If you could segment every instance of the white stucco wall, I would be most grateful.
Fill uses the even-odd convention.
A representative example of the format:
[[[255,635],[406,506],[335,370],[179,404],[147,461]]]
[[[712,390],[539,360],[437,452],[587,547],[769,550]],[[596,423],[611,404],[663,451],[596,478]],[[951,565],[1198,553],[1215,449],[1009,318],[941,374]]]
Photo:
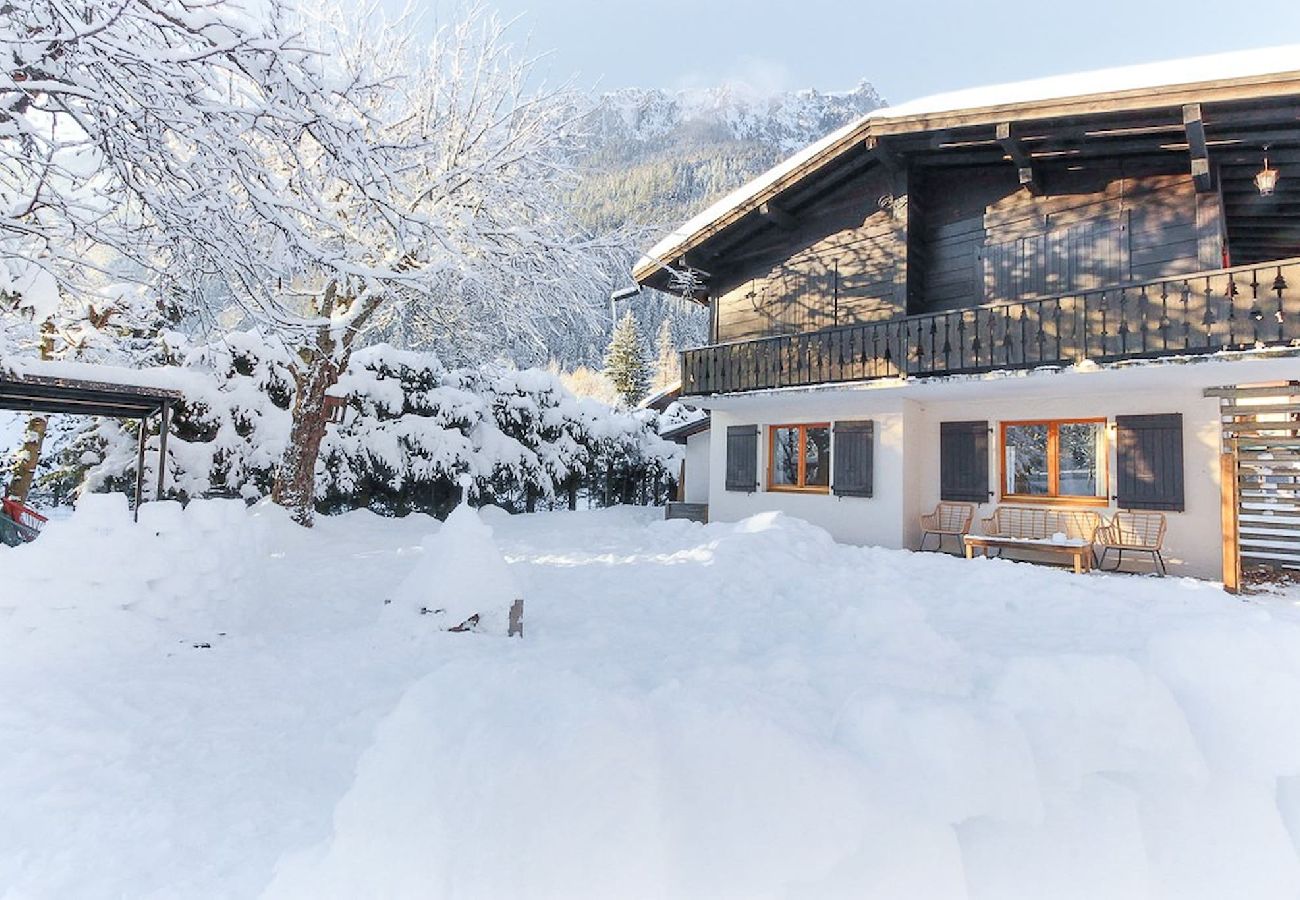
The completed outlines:
[[[766,510],[779,510],[815,523],[843,542],[899,547],[903,545],[904,525],[904,399],[879,397],[868,416],[860,399],[840,393],[820,395],[805,395],[797,400],[787,396],[751,397],[737,409],[713,412],[710,473],[710,520],[731,521]],[[767,491],[767,426],[774,424],[829,421],[870,418],[874,421],[874,497],[868,498]],[[725,490],[726,454],[726,427],[741,424],[757,424],[765,426],[760,437],[759,490],[750,494]]]
[[[1184,482],[1185,511],[1166,513],[1168,525],[1164,555],[1170,570],[1205,577],[1218,577],[1221,567],[1218,400],[1201,397],[1201,387],[1189,385],[1154,390],[1135,390],[1097,396],[1089,392],[982,400],[977,403],[961,400],[931,402],[918,407],[916,451],[927,474],[919,484],[921,506],[930,510],[939,500],[939,434],[941,421],[961,419],[989,419],[990,425],[989,484],[995,496],[978,508],[978,516],[988,516],[1001,500],[999,421],[1021,419],[1108,418],[1107,497],[1114,496],[1117,467],[1114,421],[1115,415],[1181,413],[1183,420]],[[1088,507],[1108,518],[1118,510],[1113,504],[1106,507]]]
[[[710,456],[711,432],[707,430],[689,436],[686,440],[685,478],[684,501],[692,503],[707,503],[709,499],[710,485]]]
[[[843,542],[914,548],[919,538],[918,516],[939,501],[939,424],[946,420],[988,419],[991,427],[989,482],[996,495],[978,511],[987,516],[999,500],[998,421],[1043,418],[1106,417],[1109,421],[1108,497],[1114,494],[1116,466],[1113,419],[1116,415],[1178,413],[1183,415],[1185,512],[1167,514],[1166,558],[1172,572],[1214,578],[1220,575],[1221,533],[1218,467],[1220,426],[1217,400],[1203,397],[1204,387],[1300,378],[1300,361],[1287,357],[1228,360],[1215,359],[1104,369],[1092,368],[1062,372],[1012,373],[985,377],[911,381],[719,397],[706,401],[713,412],[709,491],[710,519],[729,522],[763,510],[781,510],[819,525]],[[767,425],[863,418],[876,421],[874,498],[843,498],[820,494],[793,494],[766,490]],[[760,439],[759,490],[751,494],[725,491],[726,426],[739,424],[765,426]],[[1116,511],[1114,505],[1096,510],[1107,516]]]

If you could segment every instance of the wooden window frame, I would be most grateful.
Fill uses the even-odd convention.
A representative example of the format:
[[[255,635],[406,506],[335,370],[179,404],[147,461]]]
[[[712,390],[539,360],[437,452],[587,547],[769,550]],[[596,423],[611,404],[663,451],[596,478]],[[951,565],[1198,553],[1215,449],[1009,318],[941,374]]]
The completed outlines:
[[[768,426],[768,445],[766,490],[774,492],[817,494],[829,494],[831,489],[829,482],[825,485],[806,485],[806,463],[807,430],[813,428],[825,428],[830,436],[831,422],[813,422],[811,423],[796,423],[774,424]],[[775,455],[775,436],[777,431],[784,429],[797,429],[799,433],[798,452],[798,483],[793,485],[775,484],[773,478]],[[833,438],[828,444],[828,454],[834,451],[830,448]],[[830,458],[826,462],[829,468]]]
[[[1027,504],[1067,505],[1091,507],[1109,507],[1109,459],[1111,444],[1109,420],[1105,417],[1071,418],[999,421],[999,496],[1002,501]],[[1103,493],[1099,496],[1061,495],[1059,491],[1059,426],[1068,424],[1101,424],[1102,444],[1098,452],[1098,487]],[[1048,426],[1047,451],[1049,493],[1042,495],[1007,493],[1007,427]]]

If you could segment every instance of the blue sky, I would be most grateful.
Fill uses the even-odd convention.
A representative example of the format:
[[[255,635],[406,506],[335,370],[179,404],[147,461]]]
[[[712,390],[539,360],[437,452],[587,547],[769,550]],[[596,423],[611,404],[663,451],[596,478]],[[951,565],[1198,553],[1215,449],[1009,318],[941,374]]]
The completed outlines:
[[[555,76],[577,75],[582,84],[610,88],[638,86],[671,88],[743,80],[761,89],[813,87],[823,90],[844,90],[866,78],[893,103],[940,91],[1118,65],[1300,42],[1300,0],[1252,0],[1234,3],[1091,0],[1084,2],[1013,3],[994,0],[972,3],[905,0],[854,2],[850,0],[752,0],[742,3],[707,0],[658,0],[652,4],[611,0],[498,0],[490,4],[508,17],[520,16],[516,29],[536,49],[554,50],[545,64]],[[455,6],[445,0],[424,0],[419,5],[445,14]],[[385,6],[398,7],[401,0],[384,0]]]

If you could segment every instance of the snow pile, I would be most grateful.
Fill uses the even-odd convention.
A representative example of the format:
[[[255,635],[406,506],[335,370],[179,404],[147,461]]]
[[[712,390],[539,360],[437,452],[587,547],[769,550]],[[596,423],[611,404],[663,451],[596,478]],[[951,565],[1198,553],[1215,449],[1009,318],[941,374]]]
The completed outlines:
[[[174,627],[187,631],[201,620],[220,619],[226,614],[212,607],[215,601],[253,589],[260,574],[253,569],[266,520],[288,519],[274,506],[251,513],[240,500],[197,501],[184,508],[175,500],[143,504],[136,524],[123,494],[88,494],[80,498],[73,515],[48,521],[39,540],[7,553],[3,559],[4,589],[17,603],[7,624],[28,638],[9,647],[11,652],[74,644],[85,650],[121,635],[125,624],[134,635],[150,639]]]
[[[391,617],[407,629],[413,625],[413,614],[428,614],[435,626],[443,630],[477,631],[489,634],[506,635],[510,629],[511,608],[523,598],[522,591],[493,540],[493,531],[468,504],[462,503],[447,518],[438,532],[425,538],[422,545],[423,557],[392,595]]]
[[[732,524],[655,521],[653,509],[491,516],[495,542],[528,592],[528,640],[478,640],[419,627],[419,617],[382,604],[431,558],[417,549],[432,520],[348,513],[299,530],[255,507],[242,515],[259,530],[253,547],[201,527],[201,503],[161,530],[243,572],[229,587],[208,583],[167,616],[102,591],[131,526],[96,527],[93,508],[64,523],[81,556],[46,557],[39,543],[0,553],[6,577],[40,592],[0,593],[0,797],[0,883],[16,896],[603,898],[933,897],[952,898],[1296,898],[1300,877],[1300,593],[1234,598],[1207,582],[1098,574],[1080,576],[1036,566],[836,545],[822,530],[774,513]],[[129,592],[162,591],[178,571],[136,575]],[[389,616],[417,624],[398,640]],[[179,638],[214,633],[207,650]],[[72,631],[75,617],[95,615],[95,627]]]

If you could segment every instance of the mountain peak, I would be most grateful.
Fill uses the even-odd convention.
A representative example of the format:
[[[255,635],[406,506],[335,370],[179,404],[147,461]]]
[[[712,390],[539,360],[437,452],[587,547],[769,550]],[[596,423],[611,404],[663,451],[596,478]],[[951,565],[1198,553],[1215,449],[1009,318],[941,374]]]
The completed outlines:
[[[865,78],[849,91],[824,92],[811,88],[775,92],[759,90],[744,82],[729,82],[714,86],[677,89],[627,88],[602,94],[598,108],[600,143],[666,144],[695,144],[726,142],[759,143],[779,154],[788,154],[850,120],[881,106],[885,103],[874,87]]]

